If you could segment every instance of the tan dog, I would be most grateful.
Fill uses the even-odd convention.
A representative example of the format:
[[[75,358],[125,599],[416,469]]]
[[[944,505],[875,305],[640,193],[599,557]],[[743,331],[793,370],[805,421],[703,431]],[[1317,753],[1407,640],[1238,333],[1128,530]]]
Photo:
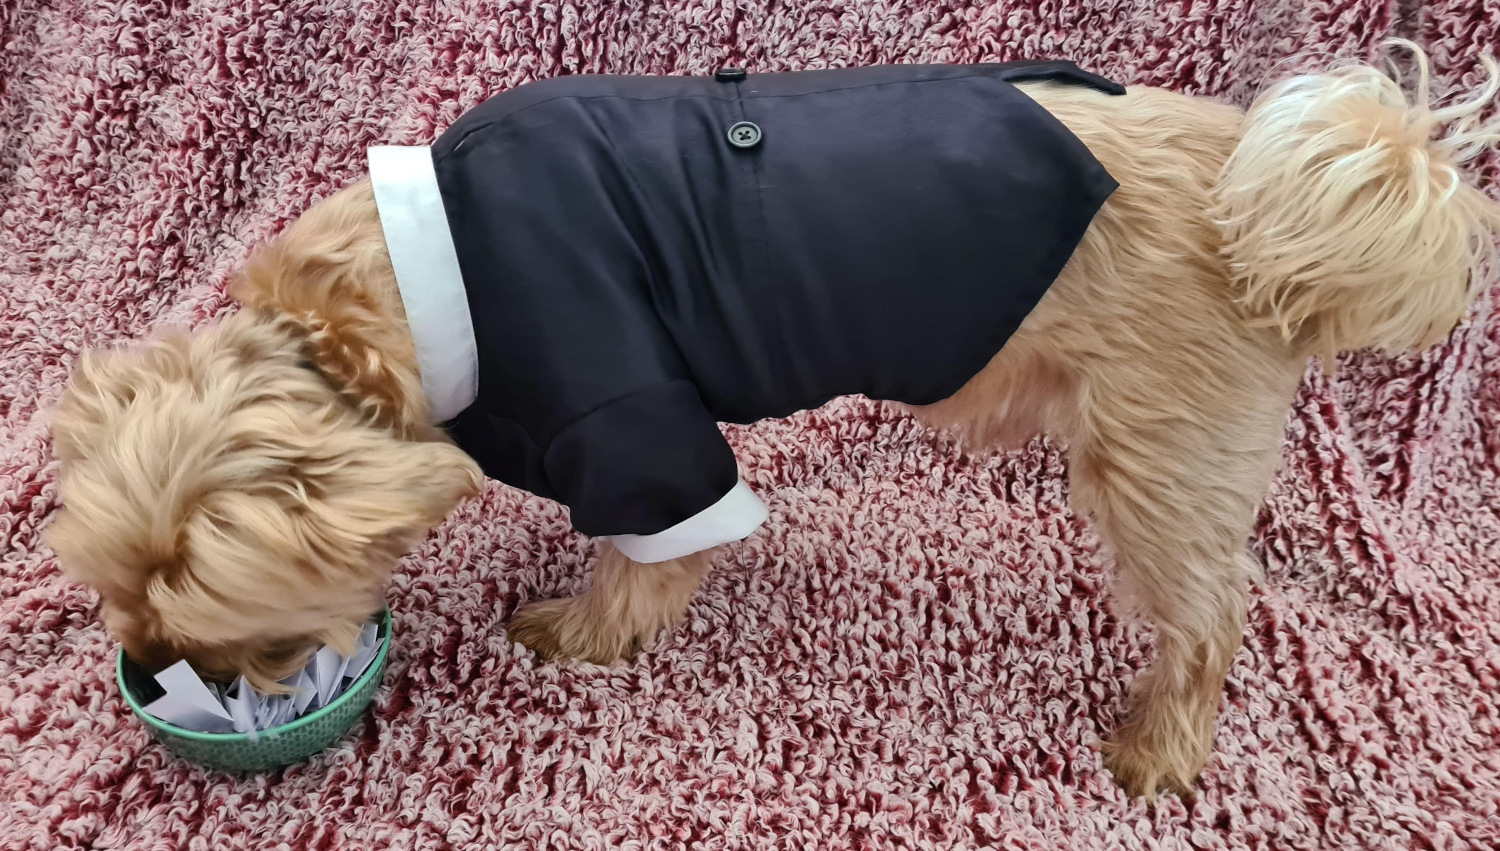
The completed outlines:
[[[1500,70],[1488,61],[1489,79],[1477,97],[1442,110],[1407,101],[1394,81],[1365,65],[1289,80],[1267,91],[1249,111],[1145,87],[1111,99],[1077,87],[1030,84],[1021,88],[1065,124],[1120,182],[1059,279],[1006,347],[954,397],[913,413],[935,427],[955,428],[975,448],[1004,447],[1044,432],[1068,442],[1075,508],[1092,516],[1137,606],[1157,627],[1159,660],[1134,686],[1132,714],[1107,747],[1106,762],[1128,791],[1188,790],[1209,757],[1222,685],[1245,626],[1247,585],[1258,572],[1245,549],[1257,508],[1277,465],[1285,417],[1309,357],[1374,346],[1404,352],[1439,342],[1463,317],[1493,259],[1500,208],[1462,180],[1457,168],[1500,136],[1476,117],[1500,88]],[[154,340],[138,350],[85,356],[54,423],[65,505],[49,534],[70,575],[100,591],[105,622],[134,658],[151,665],[186,658],[206,673],[245,673],[264,686],[297,667],[317,643],[347,644],[375,607],[400,556],[482,483],[479,468],[432,427],[370,186],[361,181],[313,207],[280,238],[255,253],[235,293],[246,309],[198,334]],[[584,596],[524,605],[512,620],[511,636],[549,658],[621,659],[682,615],[711,560],[710,552],[659,564],[637,564],[605,544]]]

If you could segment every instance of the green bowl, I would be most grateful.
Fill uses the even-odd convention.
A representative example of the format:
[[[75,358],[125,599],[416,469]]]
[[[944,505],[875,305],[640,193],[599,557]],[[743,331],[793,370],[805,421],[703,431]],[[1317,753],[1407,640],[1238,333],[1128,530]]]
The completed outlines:
[[[329,704],[284,725],[257,732],[253,741],[248,733],[204,733],[183,729],[150,715],[142,708],[162,692],[151,673],[127,658],[122,649],[117,661],[117,679],[119,687],[131,709],[155,737],[180,757],[209,768],[244,772],[267,771],[305,760],[336,743],[351,730],[372,701],[387,663],[392,631],[391,615],[388,608],[383,614],[378,629],[379,650],[368,668],[349,688]]]

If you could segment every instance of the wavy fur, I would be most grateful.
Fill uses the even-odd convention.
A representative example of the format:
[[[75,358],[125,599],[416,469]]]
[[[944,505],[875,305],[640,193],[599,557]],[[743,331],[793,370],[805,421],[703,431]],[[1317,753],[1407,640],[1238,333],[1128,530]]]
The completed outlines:
[[[1323,356],[1325,367],[1332,368],[1337,352],[1373,346],[1396,352],[1428,346],[1440,340],[1461,319],[1495,260],[1500,207],[1464,180],[1459,168],[1500,138],[1500,120],[1479,121],[1500,88],[1500,68],[1485,56],[1486,83],[1469,98],[1438,109],[1430,103],[1428,57],[1412,43],[1395,39],[1391,45],[1412,51],[1419,71],[1415,96],[1409,99],[1396,79],[1369,65],[1354,65],[1323,74],[1298,76],[1273,86],[1250,109],[1242,141],[1228,161],[1215,191],[1220,203],[1211,213],[1225,231],[1224,256],[1228,259],[1240,300],[1260,322]]]

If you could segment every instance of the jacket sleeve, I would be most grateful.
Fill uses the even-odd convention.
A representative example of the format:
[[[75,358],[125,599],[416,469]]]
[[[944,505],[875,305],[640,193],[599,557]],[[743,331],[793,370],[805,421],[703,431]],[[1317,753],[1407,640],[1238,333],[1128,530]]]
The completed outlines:
[[[609,538],[628,558],[647,563],[670,560],[746,537],[767,519],[766,507],[739,478],[733,453],[689,380],[671,380],[642,389],[608,403],[579,418],[554,437],[545,454],[546,475],[561,501],[570,507],[574,527],[585,534]]]

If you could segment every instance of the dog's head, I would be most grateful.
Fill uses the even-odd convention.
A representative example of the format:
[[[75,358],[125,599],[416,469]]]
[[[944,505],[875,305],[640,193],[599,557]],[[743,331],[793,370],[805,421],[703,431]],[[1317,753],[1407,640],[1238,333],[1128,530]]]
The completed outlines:
[[[386,581],[403,553],[482,484],[475,462],[421,422],[422,404],[396,405],[416,377],[403,352],[380,354],[360,347],[378,338],[353,326],[376,321],[361,282],[346,280],[350,258],[332,256],[300,224],[254,262],[244,288],[250,308],[199,333],[164,336],[135,349],[91,354],[81,359],[52,426],[64,504],[47,536],[68,574],[100,592],[104,621],[133,659],[156,668],[186,658],[202,673],[221,676],[244,674],[263,688],[296,669],[320,643],[350,648],[361,624],[381,606]],[[254,300],[282,286],[330,303],[317,319],[256,305]]]

